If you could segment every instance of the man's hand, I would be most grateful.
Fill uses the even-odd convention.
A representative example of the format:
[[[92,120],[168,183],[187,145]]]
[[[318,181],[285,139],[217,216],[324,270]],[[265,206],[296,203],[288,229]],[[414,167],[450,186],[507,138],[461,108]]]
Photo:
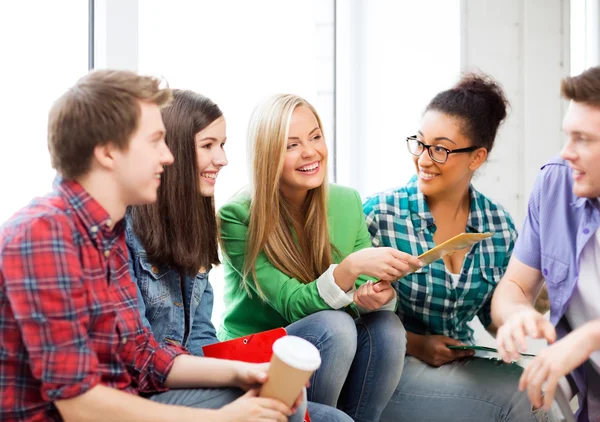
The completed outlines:
[[[259,388],[266,382],[269,365],[269,363],[260,363],[260,364],[241,362],[236,362],[236,370],[235,385],[246,391],[252,389]]]
[[[449,349],[447,345],[455,345],[460,346],[465,344],[449,337],[438,335],[428,335],[423,337],[423,343],[420,351],[416,357],[434,367],[438,367],[458,359],[472,356],[476,353],[472,350]]]
[[[273,399],[258,397],[258,389],[251,389],[241,397],[233,402],[221,408],[218,412],[218,420],[228,422],[247,421],[252,422],[267,421],[288,422],[288,417],[292,415],[292,410],[280,401]]]
[[[568,374],[587,360],[592,352],[590,337],[585,329],[581,327],[551,346],[542,350],[525,370],[522,375],[519,382],[519,391],[527,390],[530,401],[536,407],[543,406],[548,410],[553,402],[558,382],[560,378]],[[542,387],[544,387],[545,392],[542,396]]]
[[[390,282],[386,281],[381,281],[375,284],[370,280],[359,287],[359,289],[354,293],[354,297],[353,299],[355,304],[361,307],[372,311],[380,308],[391,301],[396,297],[396,293]]]
[[[508,363],[512,361],[516,361],[520,359],[520,352],[525,352],[527,347],[526,337],[543,338],[552,344],[556,339],[556,334],[554,326],[539,313],[532,308],[525,308],[515,314],[504,324],[498,329],[496,338],[498,346],[498,351],[503,360]]]

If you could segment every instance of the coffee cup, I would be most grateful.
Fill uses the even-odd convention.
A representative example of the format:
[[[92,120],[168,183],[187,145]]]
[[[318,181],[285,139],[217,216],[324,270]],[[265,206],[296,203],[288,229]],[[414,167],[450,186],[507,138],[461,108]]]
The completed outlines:
[[[268,379],[261,389],[260,396],[280,400],[291,408],[311,376],[319,367],[321,363],[321,358],[318,349],[311,343],[299,337],[287,335],[276,340],[273,345],[273,353],[268,373]]]

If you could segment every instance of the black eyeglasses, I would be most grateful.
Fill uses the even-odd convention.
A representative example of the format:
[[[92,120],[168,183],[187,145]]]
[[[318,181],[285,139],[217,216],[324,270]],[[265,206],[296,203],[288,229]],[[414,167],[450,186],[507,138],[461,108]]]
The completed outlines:
[[[407,142],[407,146],[410,153],[416,156],[420,156],[426,148],[431,159],[436,162],[442,164],[447,161],[449,154],[469,152],[477,150],[480,146],[473,146],[465,148],[450,150],[439,145],[429,145],[425,144],[418,139],[417,136],[410,136],[406,138]]]

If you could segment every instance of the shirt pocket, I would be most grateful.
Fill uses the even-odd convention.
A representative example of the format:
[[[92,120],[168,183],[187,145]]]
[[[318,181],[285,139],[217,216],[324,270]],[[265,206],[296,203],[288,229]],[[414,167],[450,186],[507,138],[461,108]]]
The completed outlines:
[[[168,272],[168,269],[160,268],[152,264],[140,257],[139,259],[142,272],[138,277],[139,286],[147,308],[156,305],[165,301],[169,295],[169,291],[166,285],[166,280],[165,276]]]
[[[562,284],[566,279],[568,274],[568,264],[565,263],[555,258],[545,254],[542,254],[542,266],[541,271],[544,278],[549,286],[558,286]]]

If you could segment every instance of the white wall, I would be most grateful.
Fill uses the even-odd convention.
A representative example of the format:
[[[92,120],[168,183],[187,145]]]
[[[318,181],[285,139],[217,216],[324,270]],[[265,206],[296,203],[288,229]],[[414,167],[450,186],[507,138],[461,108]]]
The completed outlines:
[[[523,220],[529,193],[541,165],[548,159],[559,152],[563,141],[561,123],[565,105],[560,97],[559,86],[561,78],[569,74],[569,15],[568,2],[560,0],[463,0],[462,69],[478,68],[492,75],[502,83],[513,108],[502,128],[488,162],[474,182],[476,187],[505,206],[513,216],[519,229]]]

